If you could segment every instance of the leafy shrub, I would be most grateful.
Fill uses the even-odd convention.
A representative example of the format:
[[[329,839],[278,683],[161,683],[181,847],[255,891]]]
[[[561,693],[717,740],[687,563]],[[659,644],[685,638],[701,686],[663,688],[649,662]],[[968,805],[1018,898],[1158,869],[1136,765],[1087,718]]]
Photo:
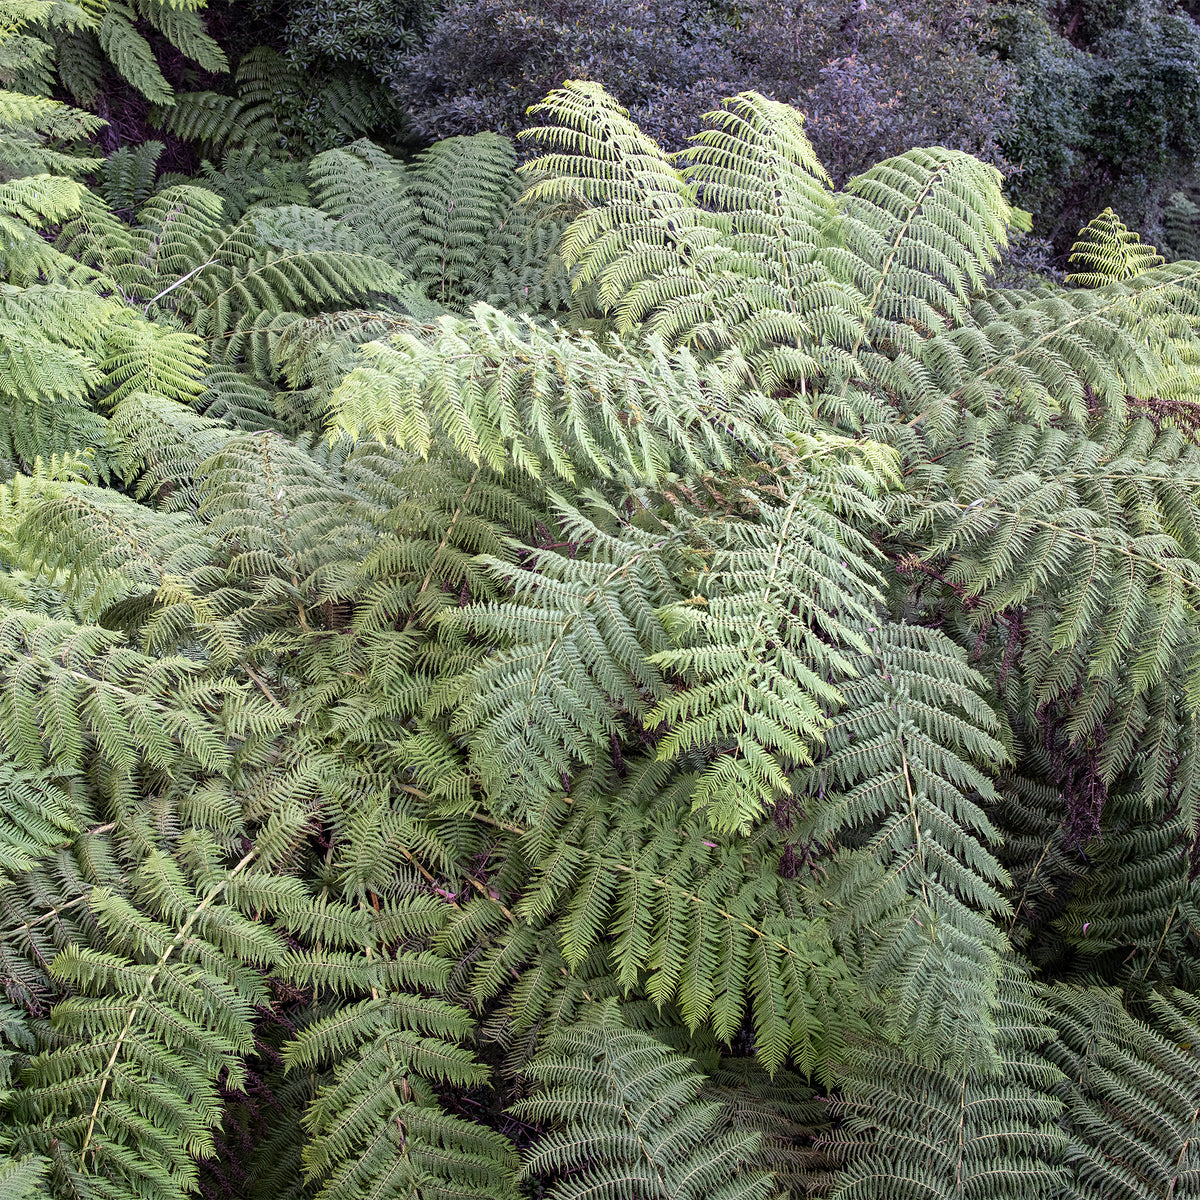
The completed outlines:
[[[632,4],[611,0],[540,0],[516,6],[500,0],[451,0],[434,23],[422,50],[395,63],[393,82],[412,110],[418,128],[430,138],[492,130],[513,136],[527,124],[526,109],[566,78],[598,79],[646,118],[650,133],[669,138],[689,132],[706,101],[688,94],[693,85],[731,79],[736,65],[728,46],[728,27],[684,0],[639,0]]]
[[[598,80],[630,109],[643,129],[667,146],[678,146],[697,128],[712,94],[752,88],[798,104],[810,117],[809,133],[835,178],[841,179],[913,144],[942,144],[990,155],[1007,120],[1004,98],[1007,71],[979,49],[986,19],[986,6],[927,0],[904,0],[880,12],[847,0],[749,0],[728,11],[669,0],[625,4],[543,0],[520,6],[462,1],[450,3],[434,23],[423,49],[396,64],[395,84],[412,108],[418,127],[432,137],[490,129],[513,134],[526,124],[526,108],[567,77]]]

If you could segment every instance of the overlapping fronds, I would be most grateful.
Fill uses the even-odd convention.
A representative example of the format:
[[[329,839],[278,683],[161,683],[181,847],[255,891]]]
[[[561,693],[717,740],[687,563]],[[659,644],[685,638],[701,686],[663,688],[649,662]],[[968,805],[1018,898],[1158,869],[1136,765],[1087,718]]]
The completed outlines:
[[[104,75],[109,68],[151,102],[171,105],[175,92],[164,75],[147,34],[149,26],[172,48],[208,72],[223,72],[229,66],[224,52],[208,31],[198,10],[203,4],[173,4],[155,0],[110,0],[104,4],[6,3],[2,18],[6,40],[25,24],[43,25],[46,33],[45,41],[30,40],[24,52],[35,60],[24,64],[24,74],[36,77],[39,92],[52,92],[55,72],[77,103],[91,108],[95,101]],[[106,124],[90,114],[47,102],[40,128],[37,120],[20,119],[18,137],[1,139],[21,142],[20,133],[35,133],[76,142]],[[56,170],[70,169],[71,155],[49,150],[44,164]],[[25,137],[26,149],[36,158],[38,152],[36,139]],[[83,161],[75,169],[83,171],[96,164]],[[19,94],[9,93],[15,103]]]
[[[559,205],[576,214],[562,237],[561,251],[577,291],[603,312],[612,312],[622,332],[643,323],[672,340],[727,344],[731,336],[747,355],[764,355],[762,370],[770,380],[783,370],[794,376],[815,373],[818,342],[844,343],[851,335],[851,311],[857,302],[824,268],[816,256],[834,205],[825,178],[794,111],[749,93],[730,101],[727,110],[710,114],[711,128],[676,162],[636,128],[625,113],[596,85],[570,82],[533,110],[557,123],[525,132],[550,151],[522,168],[532,179],[526,200]]]
[[[152,140],[135,147],[129,146],[123,147],[106,157],[100,176],[98,190],[111,209],[118,213],[133,213],[149,200],[156,189],[158,165],[165,148],[162,142]]]
[[[311,160],[308,169],[316,204],[355,232],[372,253],[399,268],[412,261],[421,213],[412,191],[409,169],[368,141],[362,140],[345,147],[324,152]]]
[[[520,321],[481,304],[469,322],[447,317],[439,319],[432,338],[418,329],[363,347],[362,360],[332,397],[335,426],[353,434],[365,432],[425,455],[436,440],[447,442],[467,458],[498,469],[508,464],[537,478],[548,472],[570,481],[580,473],[627,474],[642,482],[659,481],[674,463],[693,473],[733,465],[742,446],[767,448],[785,428],[783,411],[762,394],[728,391],[722,374],[684,350],[669,354],[659,342],[651,342],[642,354],[617,342],[606,348],[592,338]],[[635,420],[618,414],[629,402],[636,407]],[[447,371],[454,373],[454,386],[447,386]]]
[[[1169,259],[1200,259],[1200,208],[1196,203],[1195,189],[1191,187],[1172,194],[1163,209],[1163,228],[1166,240],[1164,249]]]
[[[420,215],[413,260],[419,272],[427,281],[431,297],[445,304],[464,293],[471,296],[480,281],[488,279],[502,253],[506,222],[520,188],[515,171],[515,154],[508,140],[489,133],[466,139],[450,138],[425,151],[414,164],[410,187]]]
[[[479,298],[519,313],[567,306],[566,272],[555,251],[563,223],[518,200],[521,192],[512,143],[494,134],[481,134],[439,142],[405,166],[365,140],[316,156],[308,167],[317,204],[350,227],[373,253],[408,273],[432,305],[430,315],[444,307],[461,310]]]
[[[303,157],[355,139],[386,122],[389,103],[379,90],[366,89],[357,78],[325,79],[326,87],[318,88],[293,61],[265,46],[256,47],[241,56],[234,79],[235,96],[213,91],[199,91],[153,97],[160,104],[151,111],[158,127],[194,144],[215,159],[231,151],[248,150],[265,159]],[[162,4],[160,12],[176,11]]]
[[[841,703],[840,683],[857,673],[851,657],[866,648],[858,625],[870,619],[877,578],[869,544],[831,512],[819,484],[811,489],[800,484],[776,503],[758,501],[754,521],[713,520],[688,531],[701,543],[704,568],[695,581],[696,595],[663,613],[677,647],[656,652],[651,661],[679,681],[646,718],[646,725],[663,728],[657,752],[666,760],[689,752],[709,759],[692,801],[720,828],[745,828],[793,792],[789,775],[809,763],[824,737],[826,711]],[[869,521],[870,499],[847,488],[841,499]]]
[[[478,943],[480,956],[469,985],[477,1001],[503,995],[495,1029],[505,1040],[526,1038],[548,1021],[552,1028],[570,1017],[588,997],[638,986],[657,1006],[674,1005],[689,1028],[711,1027],[720,1039],[731,1039],[748,1016],[752,1019],[758,1054],[772,1071],[792,1055],[805,1071],[825,1075],[844,1052],[845,1039],[862,1026],[861,1006],[819,913],[825,906],[823,892],[777,870],[789,850],[764,827],[746,837],[713,834],[704,819],[690,815],[696,774],[676,772],[647,755],[600,762],[579,774],[570,794],[554,798],[527,829],[504,823],[519,840],[505,839],[505,858],[493,882],[506,890],[511,908],[486,896],[469,901],[439,935],[439,945],[460,956]]]
[[[441,1109],[435,1086],[468,1086],[486,1081],[488,1072],[461,1043],[470,1037],[473,1025],[467,1012],[435,998],[398,988],[442,987],[449,965],[430,956],[372,954],[370,940],[389,929],[407,929],[423,920],[400,903],[375,922],[379,933],[363,921],[367,940],[357,959],[336,952],[337,939],[316,955],[292,961],[290,973],[340,998],[370,990],[370,998],[345,1002],[304,1030],[283,1052],[289,1071],[333,1067],[304,1117],[311,1137],[304,1154],[306,1174],[320,1185],[320,1200],[352,1200],[365,1194],[416,1194],[436,1200],[464,1197],[499,1200],[514,1194],[515,1153],[505,1137]],[[439,905],[416,904],[426,924]]]
[[[1195,987],[1200,980],[1194,965],[1200,928],[1200,884],[1194,871],[1196,828],[1178,808],[1167,815],[1138,796],[1118,795],[1108,801],[1101,826],[1101,838],[1085,887],[1073,894],[1059,921],[1060,929],[1080,953],[1084,970],[1094,979],[1126,978],[1139,988],[1154,983]]]
[[[1017,223],[996,171],[957,151],[910,150],[833,190],[793,108],[747,92],[718,107],[684,153],[665,154],[597,84],[568,82],[541,106],[540,155],[518,173],[512,146],[491,134],[443,142],[404,162],[362,138],[381,98],[352,86],[317,98],[298,69],[266,51],[243,55],[235,95],[172,96],[147,47],[161,35],[208,71],[220,66],[195,8],[137,2],[77,13],[20,0],[9,23],[49,20],[61,80],[80,95],[103,85],[106,52],[159,105],[154,118],[213,157],[194,179],[160,174],[156,145],[113,155],[94,186],[15,168],[0,194],[0,1125],[0,1194],[104,1200],[228,1193],[254,1200],[628,1196],[1179,1200],[1196,1192],[1197,815],[1200,811],[1200,265],[1159,265],[1106,215],[1088,234],[1095,286],[988,291],[989,275]],[[0,124],[37,156],[62,110],[0,96]],[[33,52],[27,75],[52,85],[50,50]]]
[[[168,1197],[188,1188],[197,1174],[193,1159],[212,1152],[212,1131],[221,1118],[215,1083],[220,1075],[236,1083],[243,1069],[240,1060],[253,1048],[251,1013],[267,999],[261,976],[251,968],[271,962],[283,949],[279,935],[242,915],[225,899],[255,855],[252,850],[230,871],[209,866],[215,848],[198,845],[192,851],[204,866],[198,888],[183,877],[173,857],[150,854],[130,882],[139,906],[101,890],[91,895],[91,910],[107,936],[105,952],[70,946],[55,958],[52,973],[74,993],[54,1008],[54,1027],[60,1047],[32,1058],[15,1103],[15,1116],[37,1128],[40,1148],[70,1148],[72,1174],[97,1175],[136,1194]]]
[[[535,571],[494,559],[489,565],[502,576],[512,598],[501,603],[468,606],[455,615],[469,634],[505,648],[478,666],[457,697],[452,732],[470,743],[473,772],[481,785],[522,820],[562,787],[562,778],[605,753],[625,722],[647,719],[648,702],[664,699],[667,689],[662,673],[651,657],[666,650],[667,638],[656,610],[679,600],[668,556],[663,554],[663,534],[627,532],[618,540],[575,512],[560,513],[562,540],[588,550],[570,557],[557,550],[540,554]]]
[[[1067,1157],[1070,1181],[1058,1194],[1076,1200],[1166,1200],[1200,1192],[1200,1146],[1198,1142],[1200,1071],[1196,1042],[1200,1010],[1194,995],[1176,991],[1149,996],[1145,1019],[1138,1019],[1125,1008],[1117,990],[1108,988],[1059,987],[1046,991],[1050,1020],[1059,1037],[1049,1044],[1046,1055],[1067,1077],[1057,1090],[1066,1106],[1071,1139]]]
[[[1106,748],[1108,778],[1124,766],[1149,713],[1138,704],[1169,678],[1188,695],[1194,694],[1192,644],[1196,598],[1193,455],[1167,437],[1148,447],[1136,437],[1116,446],[1018,423],[995,438],[989,458],[973,456],[941,474],[951,493],[915,511],[909,526],[924,545],[920,555],[985,618],[1021,607],[1023,635],[1015,658],[1025,682],[1027,715],[1033,725],[1037,706],[1054,701],[1070,705],[1070,737],[1090,736],[1116,703],[1138,725]]]
[[[963,1061],[954,1070],[917,1065],[897,1047],[865,1047],[855,1055],[842,1081],[842,1098],[834,1105],[845,1126],[831,1141],[831,1149],[847,1163],[832,1193],[836,1200],[969,1197],[973,1200],[1050,1200],[1067,1194],[1068,1176],[1064,1163],[1069,1142],[1058,1120],[1062,1107],[1052,1094],[1063,1075],[1038,1052],[1053,1037],[1046,1012],[1027,981],[1008,970],[996,1014],[996,1060],[991,1067]]]
[[[102,368],[97,361],[75,346],[49,337],[36,320],[38,305],[21,305],[21,298],[9,294],[6,314],[0,315],[3,342],[0,351],[0,390],[5,402],[0,414],[0,454],[15,464],[32,465],[39,455],[61,454],[91,446],[104,445],[104,422],[91,405],[91,391],[101,380]],[[88,314],[86,305],[75,314],[85,321]]]
[[[0,9],[0,43],[7,88],[0,90],[0,160],[8,177],[48,173],[67,177],[82,174],[98,166],[98,159],[85,151],[86,140],[104,128],[106,122],[93,114],[49,98],[54,88],[51,47],[44,37],[30,36],[36,32],[45,35],[55,30],[68,37],[94,25],[91,15],[75,5],[51,3],[46,0],[8,0]]]

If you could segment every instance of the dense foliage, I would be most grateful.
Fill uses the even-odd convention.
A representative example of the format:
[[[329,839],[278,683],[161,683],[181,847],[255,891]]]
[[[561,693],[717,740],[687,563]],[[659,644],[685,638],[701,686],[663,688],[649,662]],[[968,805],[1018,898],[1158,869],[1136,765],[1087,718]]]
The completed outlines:
[[[630,108],[640,127],[669,149],[679,148],[698,128],[714,94],[732,94],[751,88],[800,105],[808,116],[807,131],[829,172],[839,181],[913,145],[942,144],[996,158],[998,135],[1008,122],[1004,94],[1011,75],[981,44],[989,31],[985,4],[942,0],[909,0],[885,6],[866,6],[851,0],[746,0],[727,11],[690,0],[653,0],[636,4],[574,0],[537,0],[527,5],[459,0],[440,10],[421,49],[396,63],[394,84],[422,130],[439,135],[495,130],[514,135],[527,123],[525,109],[566,78],[596,79]]]
[[[915,0],[870,23],[838,5],[404,6],[306,0],[274,15],[265,5],[205,18],[193,7],[0,0],[0,986],[0,1198],[297,1200],[575,1198],[1200,1200],[1200,261],[1190,150],[1165,128],[1155,159],[1131,102],[1120,175],[1081,134],[1074,163],[1006,158],[1038,118],[1019,56],[1052,31],[1046,14],[1009,10],[1010,26]],[[1187,61],[1188,16],[1099,3],[1055,15],[1093,99],[1043,118],[1118,126],[1114,63]],[[1099,203],[1066,241],[1061,283],[1040,274],[1024,195],[1097,199],[1139,179],[1168,200],[1163,255]],[[598,84],[573,74],[610,76],[638,119]],[[785,26],[804,52],[771,61]]]
[[[1198,140],[1200,33],[1193,19],[1174,4],[1141,0],[1135,3],[1083,3],[1066,7],[1048,24],[1038,6],[1014,6],[1000,15],[993,35],[1016,81],[1009,94],[1011,121],[1000,137],[1007,159],[1017,170],[1012,180],[1013,194],[1038,216],[1039,231],[1065,251],[1076,228],[1109,203],[1158,235],[1169,198],[1190,180],[1200,146]]]

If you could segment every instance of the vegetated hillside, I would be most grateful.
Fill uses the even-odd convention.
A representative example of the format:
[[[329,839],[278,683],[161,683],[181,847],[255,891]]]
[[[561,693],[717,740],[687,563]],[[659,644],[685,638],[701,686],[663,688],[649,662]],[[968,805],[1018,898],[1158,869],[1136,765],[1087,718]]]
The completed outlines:
[[[1169,263],[1107,208],[1079,231],[1061,285],[1009,250],[1031,227],[999,168],[952,144],[827,170],[807,133],[834,128],[756,90],[688,99],[699,135],[669,153],[597,83],[568,79],[532,111],[520,145],[487,130],[404,152],[392,81],[363,69],[375,51],[431,56],[458,8],[388,22],[364,5],[339,67],[332,9],[290,10],[286,45],[253,48],[273,14],[18,0],[4,6],[0,388],[0,1197],[184,1198],[767,1197],[1183,1198],[1200,1196],[1200,849],[1200,446],[1200,262]],[[757,29],[750,7],[708,15],[714,29]],[[1172,236],[1196,236],[1181,193]]]

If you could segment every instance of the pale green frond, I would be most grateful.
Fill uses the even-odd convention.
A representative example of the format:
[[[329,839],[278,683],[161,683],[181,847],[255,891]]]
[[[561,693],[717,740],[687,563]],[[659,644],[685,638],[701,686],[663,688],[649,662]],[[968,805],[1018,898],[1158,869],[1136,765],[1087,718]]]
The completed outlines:
[[[644,719],[647,727],[664,727],[657,754],[666,762],[685,754],[700,754],[707,763],[693,800],[719,829],[746,828],[792,791],[789,774],[811,762],[824,737],[827,710],[840,704],[840,684],[857,673],[851,656],[865,647],[857,624],[869,620],[878,582],[869,546],[822,504],[819,490],[798,481],[780,503],[756,502],[755,522],[727,518],[698,525],[693,532],[702,569],[693,579],[697,594],[664,610],[661,616],[678,648],[656,651],[650,661],[679,683]],[[846,497],[864,516],[871,511],[870,496]]]
[[[117,0],[108,0],[98,32],[100,46],[119,73],[152,103],[165,104],[172,102],[174,92],[161,72],[151,46],[136,29],[136,14],[129,6]]]
[[[1162,264],[1163,259],[1152,246],[1142,244],[1137,233],[1128,229],[1111,208],[1107,208],[1081,229],[1077,240],[1072,247],[1068,261],[1075,266],[1075,270],[1066,276],[1066,281],[1082,287],[1099,287],[1111,282],[1127,279]]]

